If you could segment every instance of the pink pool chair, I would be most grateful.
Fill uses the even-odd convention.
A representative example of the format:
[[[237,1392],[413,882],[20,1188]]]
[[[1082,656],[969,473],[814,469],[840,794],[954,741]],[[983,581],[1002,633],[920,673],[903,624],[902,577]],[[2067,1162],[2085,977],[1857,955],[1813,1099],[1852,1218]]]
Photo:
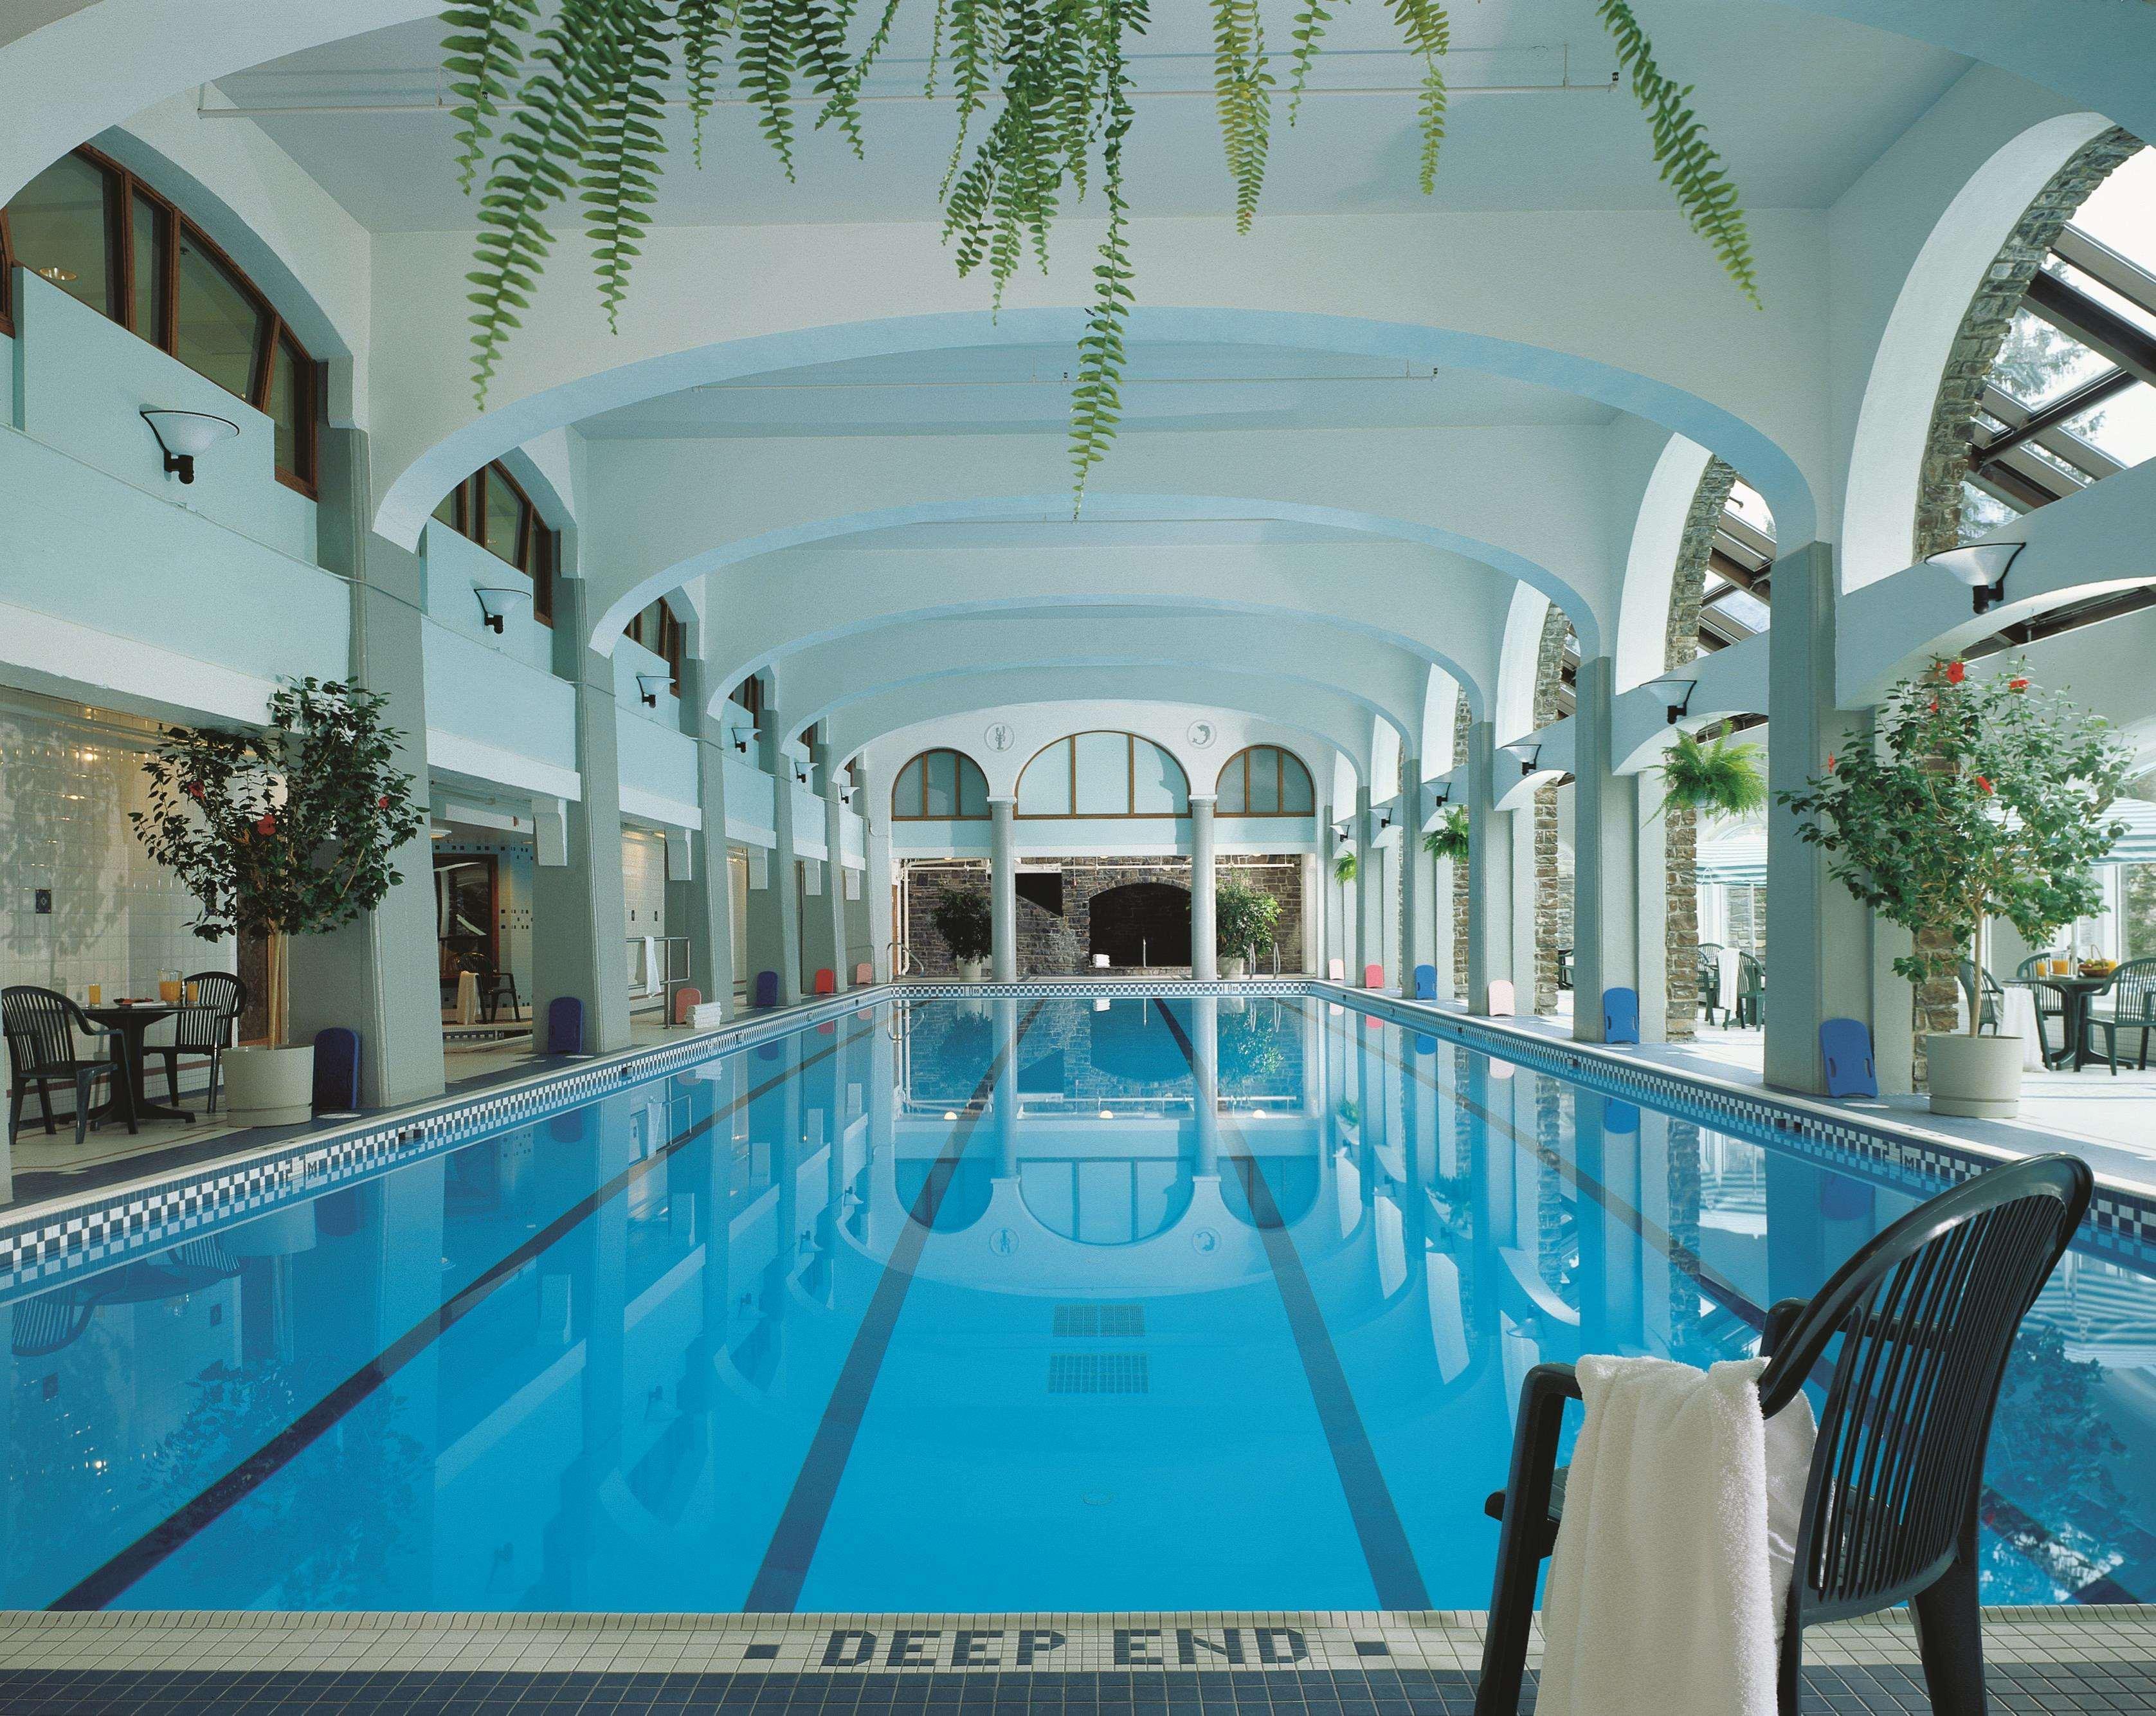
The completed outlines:
[[[693,987],[685,986],[676,992],[673,1012],[672,1024],[677,1027],[688,1025],[696,1007],[701,1004],[703,999],[700,990]]]
[[[1491,1016],[1507,1016],[1515,1013],[1515,991],[1513,984],[1509,979],[1493,979],[1488,985],[1488,1012]]]
[[[1363,971],[1363,987],[1368,989],[1380,989],[1385,987],[1383,964],[1373,963],[1366,965]]]

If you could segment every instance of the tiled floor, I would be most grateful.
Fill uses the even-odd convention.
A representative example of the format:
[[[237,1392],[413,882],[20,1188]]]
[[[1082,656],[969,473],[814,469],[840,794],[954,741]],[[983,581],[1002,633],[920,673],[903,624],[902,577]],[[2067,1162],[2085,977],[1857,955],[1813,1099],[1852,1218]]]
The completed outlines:
[[[1447,1614],[654,1616],[535,1616],[19,1615],[0,1617],[0,1706],[11,1716],[105,1716],[105,1713],[398,1713],[398,1716],[472,1716],[608,1710],[912,1713],[938,1716],[1446,1716],[1471,1709],[1482,1617]],[[2123,1608],[1986,1611],[1992,1708],[2057,1715],[2156,1710],[2156,1610]],[[1807,1712],[1928,1711],[1907,1622],[1892,1615],[1815,1630],[1807,1637]]]

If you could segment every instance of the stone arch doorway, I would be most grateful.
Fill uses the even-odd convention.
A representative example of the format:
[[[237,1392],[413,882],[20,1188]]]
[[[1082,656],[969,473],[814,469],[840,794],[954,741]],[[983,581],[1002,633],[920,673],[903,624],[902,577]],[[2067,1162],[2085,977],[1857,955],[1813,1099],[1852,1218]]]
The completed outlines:
[[[1090,908],[1089,953],[1096,960],[1105,955],[1110,966],[1122,968],[1187,966],[1191,963],[1191,897],[1187,888],[1163,882],[1133,882],[1108,889],[1093,897]]]

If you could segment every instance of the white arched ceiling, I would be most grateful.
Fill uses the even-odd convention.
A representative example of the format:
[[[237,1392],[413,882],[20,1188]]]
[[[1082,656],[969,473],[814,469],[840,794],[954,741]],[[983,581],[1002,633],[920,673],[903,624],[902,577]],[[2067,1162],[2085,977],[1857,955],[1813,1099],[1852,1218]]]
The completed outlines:
[[[1503,636],[1492,714],[1496,743],[1502,744],[1524,738],[1535,729],[1534,706],[1541,635],[1550,605],[1539,593],[1523,586],[1516,589],[1510,606]]]
[[[1358,228],[1327,243],[1324,275],[1271,276],[1260,265],[1265,239],[1235,239],[1225,222],[1199,222],[1179,232],[1182,270],[1214,283],[1221,308],[1138,307],[1127,340],[1340,352],[1511,377],[1643,416],[1717,449],[1754,477],[1780,516],[1808,533],[1815,516],[1811,488],[1785,440],[1815,465],[1824,456],[1824,414],[1804,378],[1813,372],[1818,331],[1810,319],[1735,311],[1712,301],[1738,296],[1718,281],[1685,326],[1667,314],[1671,278],[1625,281],[1617,256],[1589,271],[1552,266],[1500,285],[1524,259],[1509,251],[1434,265],[1458,279],[1447,307],[1476,306],[1502,334],[1298,309],[1236,307],[1234,300],[1257,293],[1296,303],[1368,304],[1373,273],[1397,276],[1404,235],[1358,260]],[[639,309],[624,312],[619,341],[591,331],[581,282],[550,271],[505,365],[501,403],[475,420],[462,388],[464,323],[433,308],[462,295],[465,255],[443,256],[439,291],[411,306],[409,334],[377,351],[377,398],[398,408],[379,415],[397,439],[388,460],[404,467],[380,503],[376,527],[398,542],[413,541],[441,493],[501,450],[563,424],[707,383],[851,358],[999,345],[1075,345],[1084,320],[1078,309],[945,310],[900,317],[874,314],[908,296],[951,300],[947,258],[933,245],[934,289],[901,290],[911,270],[880,249],[874,270],[850,254],[811,259],[798,253],[829,239],[823,227],[752,229],[773,251],[760,267],[731,231],[726,272],[766,285],[757,307],[710,294],[711,254],[693,248],[670,262],[665,234],[654,234],[640,265]],[[787,330],[684,347],[682,336],[720,317],[792,323]],[[1147,437],[1127,436],[1096,478],[1096,493],[1145,475],[1120,476]],[[819,300],[836,291],[863,317],[803,325]],[[1656,223],[1636,223],[1657,267],[1691,277],[1697,269],[1645,237]],[[1785,287],[1794,302],[1816,289],[1810,250]],[[1561,351],[1543,343],[1551,328],[1565,328],[1600,354]],[[416,290],[416,258],[388,274],[390,291]],[[996,438],[1040,442],[1045,470],[1064,457],[1055,436]],[[694,299],[646,327],[647,316],[692,284]],[[903,254],[911,228],[891,227],[888,249]],[[1612,314],[1630,293],[1640,295],[1642,314]],[[1411,294],[1419,310],[1440,290],[1432,280]],[[466,234],[412,235],[458,246]],[[1255,458],[1261,434],[1238,438]],[[621,363],[619,355],[642,348],[654,355]],[[843,498],[823,513],[858,508]]]
[[[1419,753],[1422,778],[1427,780],[1445,773],[1452,768],[1458,737],[1456,727],[1460,685],[1440,667],[1434,667],[1428,675],[1420,729]],[[1469,712],[1471,719],[1477,715],[1479,706],[1471,699]]]
[[[1354,779],[1367,765],[1371,712],[1356,700],[1326,687],[1281,686],[1265,676],[1211,666],[1166,670],[1156,665],[1068,664],[1029,669],[983,669],[916,684],[895,685],[829,712],[824,732],[835,756],[850,758],[890,734],[914,732],[925,723],[958,714],[978,714],[985,727],[993,712],[1026,705],[1106,706],[1120,703],[1177,703],[1199,712],[1231,710],[1274,723],[1281,731],[1298,735],[1298,749],[1329,746],[1349,782],[1346,803],[1353,805]],[[1014,746],[1002,770],[989,778],[1015,783],[1017,771],[1031,754]],[[988,772],[984,745],[966,748]]]
[[[728,569],[724,586],[726,625],[707,649],[716,694],[806,649],[905,623],[1056,607],[1081,619],[1088,609],[1137,605],[1166,614],[1274,616],[1327,624],[1434,662],[1450,688],[1456,674],[1478,710],[1494,672],[1498,634],[1512,584],[1481,565],[1419,547],[1348,538],[1340,542],[1024,551],[833,548],[773,554]]]
[[[1381,721],[1374,723],[1372,736],[1370,780],[1373,799],[1380,801],[1390,798],[1399,790],[1403,752],[1401,731]]]
[[[1711,455],[1707,450],[1681,436],[1671,436],[1658,460],[1642,497],[1630,547],[1614,660],[1615,691],[1621,692],[1659,676],[1666,668],[1669,619],[1676,563],[1681,550],[1685,526]]]
[[[1417,713],[1424,665],[1388,646],[1307,624],[1247,616],[1144,617],[1142,624],[1102,619],[1074,619],[1053,609],[1029,617],[990,616],[927,622],[820,646],[787,660],[777,678],[775,701],[788,733],[800,732],[851,701],[900,684],[918,684],[986,670],[1093,665],[1159,668],[1168,686],[1180,670],[1204,668],[1270,679],[1289,703],[1305,689],[1330,690],[1363,707],[1368,717],[1401,733]],[[1243,699],[1240,706],[1281,712]]]
[[[2109,125],[2100,113],[2082,112],[2051,118],[2021,132],[1979,165],[1936,223],[1904,280],[1868,373],[1852,445],[1843,521],[1840,574],[1843,589],[1860,588],[1909,565],[1930,422],[1952,348],[1972,299],[2010,233],[2042,188],[2075,152]]]

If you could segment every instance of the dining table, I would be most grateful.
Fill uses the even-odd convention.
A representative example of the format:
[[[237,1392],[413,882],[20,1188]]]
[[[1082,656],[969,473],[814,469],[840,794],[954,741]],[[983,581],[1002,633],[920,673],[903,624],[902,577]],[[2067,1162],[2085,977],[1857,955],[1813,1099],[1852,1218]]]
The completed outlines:
[[[114,1106],[124,1105],[124,1111],[136,1123],[146,1120],[175,1121],[192,1123],[197,1117],[187,1110],[152,1102],[147,1097],[145,1083],[146,1056],[144,1047],[146,1031],[153,1025],[187,1009],[184,1004],[122,1001],[110,1004],[86,1005],[82,1011],[95,1022],[114,1031],[111,1055],[116,1065]]]
[[[2107,973],[2102,975],[2034,975],[2024,980],[2029,986],[2048,988],[2061,998],[2063,1043],[2049,1058],[2054,1068],[2071,1064],[2071,1069],[2077,1072],[2090,1064],[2088,1024],[2094,997],[2111,988],[2114,974]]]

